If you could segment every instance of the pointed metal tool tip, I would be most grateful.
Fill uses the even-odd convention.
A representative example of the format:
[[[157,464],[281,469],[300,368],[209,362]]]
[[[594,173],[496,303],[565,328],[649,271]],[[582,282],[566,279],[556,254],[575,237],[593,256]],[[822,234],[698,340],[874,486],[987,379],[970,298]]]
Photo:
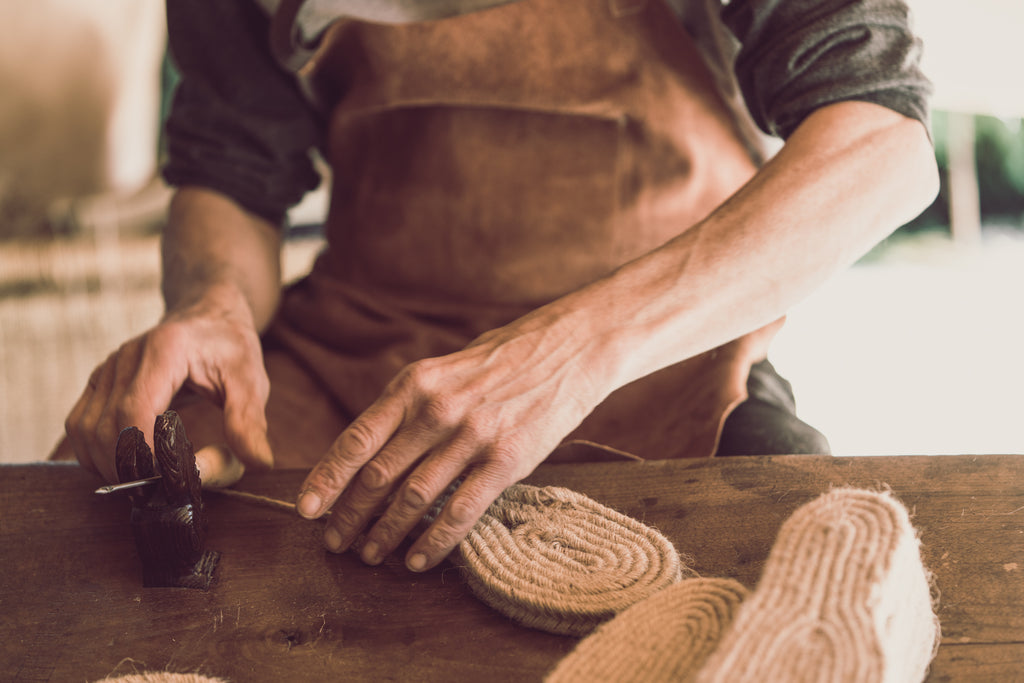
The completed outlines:
[[[110,485],[103,486],[95,490],[95,494],[107,494],[119,491],[153,484],[161,480],[162,476],[158,476]]]

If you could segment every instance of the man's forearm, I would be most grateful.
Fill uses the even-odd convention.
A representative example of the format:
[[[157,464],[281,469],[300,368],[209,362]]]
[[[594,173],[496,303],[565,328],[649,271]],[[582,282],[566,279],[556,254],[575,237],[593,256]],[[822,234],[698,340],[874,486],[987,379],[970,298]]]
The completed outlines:
[[[555,302],[554,309],[577,319],[612,389],[658,369],[700,353],[776,320],[835,272],[851,264],[892,231],[918,214],[934,197],[938,184],[933,152],[924,127],[920,123],[873,104],[848,102],[826,107],[807,118],[776,157],[728,201],[705,220],[658,249],[618,269],[608,277]]]
[[[415,362],[397,374],[382,395],[344,430],[304,483],[296,509],[308,518],[334,509],[323,538],[329,550],[343,552],[381,509],[385,512],[367,534],[361,555],[366,562],[378,564],[415,528],[431,505],[461,473],[465,475],[435,521],[407,550],[407,566],[416,572],[437,565],[459,542],[506,486],[523,478],[611,392],[630,381],[714,347],[773,320],[838,268],[854,260],[884,235],[922,209],[934,192],[935,172],[930,145],[922,125],[873,105],[843,104],[818,111],[790,139],[787,149],[718,211],[680,236],[603,278],[482,336],[460,351]]]
[[[280,249],[281,239],[279,230],[264,220],[244,210],[226,197],[207,189],[187,187],[177,191],[172,201],[162,247],[163,275],[162,285],[166,308],[170,312],[201,303],[229,307],[247,304],[257,330],[262,330],[269,322],[278,304],[281,280],[280,265]]]

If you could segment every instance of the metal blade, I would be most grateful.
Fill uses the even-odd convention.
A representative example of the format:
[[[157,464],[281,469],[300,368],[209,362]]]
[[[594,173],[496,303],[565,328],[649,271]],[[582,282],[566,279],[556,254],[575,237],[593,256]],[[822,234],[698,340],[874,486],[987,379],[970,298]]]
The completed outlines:
[[[111,485],[103,486],[95,490],[95,494],[107,494],[119,491],[153,484],[161,480],[162,476],[157,476]]]

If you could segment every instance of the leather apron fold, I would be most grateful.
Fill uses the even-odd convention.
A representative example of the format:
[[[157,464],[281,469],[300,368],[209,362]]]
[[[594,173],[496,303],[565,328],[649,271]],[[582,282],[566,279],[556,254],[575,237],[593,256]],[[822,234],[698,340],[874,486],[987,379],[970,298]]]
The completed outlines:
[[[309,276],[289,289],[266,339],[268,354],[285,354],[329,396],[343,423],[368,407],[399,368],[417,359],[457,351],[479,335],[598,278],[662,244],[702,219],[752,176],[756,168],[694,43],[662,0],[523,0],[451,18],[396,25],[344,19],[333,25],[302,74],[329,118],[329,155],[334,186],[326,233],[328,245]],[[745,397],[750,364],[764,358],[776,324],[632,383],[613,393],[568,439],[653,458],[712,455],[726,413]],[[309,452],[305,465],[315,462],[323,452]]]

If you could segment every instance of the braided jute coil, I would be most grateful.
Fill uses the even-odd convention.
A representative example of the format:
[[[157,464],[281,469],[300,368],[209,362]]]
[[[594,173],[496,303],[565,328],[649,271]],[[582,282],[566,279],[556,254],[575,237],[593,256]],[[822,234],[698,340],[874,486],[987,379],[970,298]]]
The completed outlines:
[[[518,483],[505,491],[492,505],[459,546],[463,573],[472,592],[485,604],[523,625],[557,634],[584,635],[633,604],[679,581],[686,570],[673,544],[659,532],[580,493],[560,487],[537,487]]]
[[[700,683],[736,683],[760,681],[804,681],[840,683],[911,683],[923,680],[939,643],[940,633],[930,590],[930,577],[921,560],[920,545],[906,508],[890,494],[840,487],[800,507],[782,526],[756,589],[740,609],[729,632],[700,673]]]
[[[684,580],[630,607],[578,643],[574,650],[559,663],[546,679],[544,683],[677,683],[691,680],[717,646],[748,591],[735,580],[724,578],[693,578]]]

